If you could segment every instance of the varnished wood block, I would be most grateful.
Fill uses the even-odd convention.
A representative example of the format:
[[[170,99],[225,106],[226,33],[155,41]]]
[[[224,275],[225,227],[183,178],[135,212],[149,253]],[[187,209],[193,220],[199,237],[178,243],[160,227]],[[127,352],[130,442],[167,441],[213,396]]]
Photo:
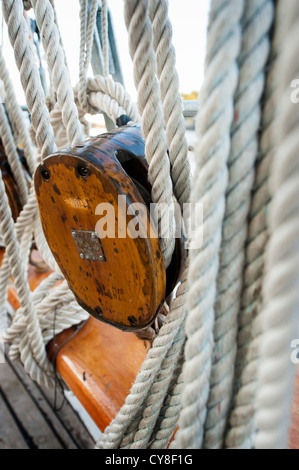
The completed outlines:
[[[163,258],[155,225],[149,214],[150,188],[147,178],[147,169],[144,157],[144,144],[139,126],[129,126],[107,133],[46,157],[35,173],[35,185],[43,231],[52,252],[79,304],[87,311],[98,319],[127,331],[137,331],[151,324],[164,301],[166,296],[166,274]],[[99,208],[107,207],[107,223],[113,232],[101,237],[97,228],[100,219]],[[139,237],[130,232],[130,222],[134,217],[142,233]],[[128,174],[131,170],[134,166],[134,181]],[[135,208],[143,205],[144,213]]]

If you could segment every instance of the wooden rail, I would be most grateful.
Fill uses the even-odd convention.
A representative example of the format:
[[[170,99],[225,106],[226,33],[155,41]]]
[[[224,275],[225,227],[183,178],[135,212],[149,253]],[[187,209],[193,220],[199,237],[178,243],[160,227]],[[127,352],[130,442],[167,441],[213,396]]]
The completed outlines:
[[[113,327],[96,320],[90,317],[84,325],[74,334],[75,326],[57,335],[53,341],[48,344],[48,356],[53,359],[53,353],[58,351],[56,359],[56,367],[58,372],[68,386],[77,397],[96,424],[103,431],[114,417],[124,402],[150,346],[149,343],[139,339],[132,333],[123,332]],[[292,424],[290,430],[289,449],[299,449],[299,372],[296,381],[296,388],[292,411]],[[29,281],[31,289],[35,289],[38,284],[51,272],[39,273],[34,267],[29,266]],[[15,310],[18,306],[15,289],[12,285],[9,290],[9,301]]]

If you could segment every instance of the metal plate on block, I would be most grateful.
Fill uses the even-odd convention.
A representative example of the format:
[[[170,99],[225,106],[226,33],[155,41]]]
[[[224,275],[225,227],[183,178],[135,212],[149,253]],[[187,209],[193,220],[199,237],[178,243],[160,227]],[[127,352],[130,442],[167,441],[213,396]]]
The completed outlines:
[[[94,261],[106,261],[102,246],[101,241],[96,232],[92,231],[72,230],[72,235],[75,242],[81,258],[84,259]]]

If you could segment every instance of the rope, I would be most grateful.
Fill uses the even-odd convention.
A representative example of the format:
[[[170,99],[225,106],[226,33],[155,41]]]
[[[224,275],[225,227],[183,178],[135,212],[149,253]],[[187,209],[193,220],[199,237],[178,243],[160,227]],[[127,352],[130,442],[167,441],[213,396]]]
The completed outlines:
[[[98,0],[93,0],[91,3],[89,18],[88,19],[87,2],[86,0],[81,0],[80,5],[80,46],[79,69],[79,74],[78,97],[80,105],[86,111],[88,107],[87,88],[87,73],[90,62],[91,56],[92,44],[98,6]]]
[[[31,115],[31,122],[35,135],[37,144],[42,156],[46,156],[54,152],[56,148],[52,129],[48,127],[49,117],[48,110],[45,103],[43,90],[41,86],[37,67],[33,62],[34,54],[33,45],[28,39],[28,32],[26,20],[23,16],[23,8],[21,0],[10,0],[2,2],[4,18],[7,23],[10,41],[14,50],[15,60],[20,73],[21,82],[24,90],[28,109]]]
[[[78,117],[78,111],[75,105],[72,87],[70,85],[70,79],[68,69],[65,63],[65,55],[61,43],[61,39],[56,25],[53,7],[50,1],[34,0],[30,0],[35,11],[37,25],[41,33],[42,42],[45,50],[48,65],[54,90],[57,96],[57,101],[61,109],[62,121],[67,133],[68,139],[71,144],[75,144],[83,139],[82,127]]]
[[[31,176],[34,172],[36,159],[37,157],[30,138],[28,132],[24,117],[16,98],[14,91],[14,87],[9,75],[1,49],[0,50],[0,77],[3,82],[6,96],[5,101],[6,108],[13,128],[15,139],[18,139],[18,143],[21,143],[23,147],[25,156],[29,169]]]
[[[231,400],[236,352],[237,320],[240,304],[240,294],[242,287],[242,275],[244,263],[244,246],[247,234],[247,221],[250,205],[250,199],[254,178],[254,167],[258,149],[257,133],[259,128],[261,115],[260,102],[264,87],[264,70],[269,50],[269,40],[268,35],[273,16],[273,8],[272,1],[259,0],[254,3],[246,2],[242,20],[242,42],[240,54],[238,59],[239,73],[239,79],[234,100],[234,119],[231,129],[231,146],[228,161],[229,180],[226,192],[226,202],[222,233],[222,239],[220,251],[220,262],[217,280],[217,292],[215,306],[214,344],[207,415],[205,425],[204,447],[211,448],[221,448],[223,444],[223,439],[227,416]]]
[[[298,331],[298,313],[299,253],[298,225],[299,221],[298,190],[299,165],[298,152],[298,137],[299,109],[290,101],[290,83],[299,74],[297,41],[299,22],[299,13],[298,2],[290,0],[286,11],[284,2],[279,2],[277,18],[280,26],[278,32],[278,42],[281,46],[281,52],[277,60],[277,70],[280,74],[279,86],[275,96],[278,113],[276,118],[273,137],[277,145],[270,171],[269,186],[272,199],[269,209],[269,240],[265,256],[265,275],[262,288],[264,307],[261,320],[263,331],[259,346],[260,360],[258,370],[258,382],[256,424],[258,430],[255,440],[255,448],[283,448],[287,446],[295,370],[295,366],[290,360],[290,343]]]
[[[201,93],[201,106],[197,118],[196,165],[192,191],[187,153],[187,145],[167,0],[126,0],[124,11],[138,97],[138,111],[122,86],[114,82],[109,73],[107,1],[102,0],[102,38],[105,75],[87,79],[98,1],[92,1],[90,13],[87,19],[87,0],[81,0],[80,58],[78,87],[71,88],[65,55],[52,0],[5,0],[3,10],[27,102],[38,149],[42,157],[54,152],[58,146],[73,145],[89,134],[83,115],[103,111],[115,121],[120,114],[128,114],[134,122],[141,121],[152,188],[152,199],[159,205],[158,224],[165,266],[169,266],[174,248],[174,194],[182,210],[189,199],[203,207],[203,220],[196,219],[196,231],[181,281],[167,316],[146,357],[124,405],[97,443],[95,448],[166,448],[179,422],[179,429],[170,448],[241,448],[285,447],[290,416],[291,393],[288,388],[294,377],[294,368],[289,359],[289,347],[297,326],[298,284],[299,161],[297,155],[299,110],[290,102],[290,82],[298,74],[296,41],[299,24],[299,8],[295,0],[290,0],[287,11],[280,0],[267,79],[265,75],[270,46],[269,36],[274,15],[273,0],[213,0],[209,20],[205,78]],[[13,223],[0,171],[0,219],[6,250],[0,274],[1,323],[4,316],[9,276],[13,277],[21,305],[3,337],[11,344],[9,354],[12,359],[21,359],[27,372],[39,383],[49,386],[55,383],[55,374],[47,356],[45,346],[53,335],[72,325],[81,323],[89,316],[76,302],[53,257],[45,240],[39,219],[33,185],[25,190],[12,133],[7,133],[8,122],[2,108],[0,131],[25,204],[17,222]],[[52,90],[58,98],[48,113],[23,13],[25,7],[34,9],[49,67]],[[35,164],[31,144],[14,97],[5,65],[0,54],[0,75],[5,83],[15,137],[23,140],[31,170]],[[54,271],[32,294],[27,281],[27,267],[33,232],[41,254]],[[198,248],[195,243],[203,238],[203,245]]]
[[[254,424],[253,420],[255,409],[257,382],[257,370],[259,358],[258,349],[258,343],[260,339],[261,327],[260,319],[262,310],[262,300],[261,289],[264,271],[264,252],[268,237],[268,208],[270,197],[268,186],[268,176],[274,150],[273,138],[275,115],[277,111],[274,98],[278,77],[275,67],[275,62],[277,54],[277,45],[273,39],[271,55],[268,66],[267,82],[265,88],[260,140],[258,157],[256,162],[255,177],[248,223],[248,233],[245,250],[245,259],[243,275],[243,289],[241,295],[241,302],[238,320],[238,330],[237,353],[234,383],[234,396],[232,408],[230,413],[228,431],[226,437],[226,447],[231,448],[251,448],[253,444]]]
[[[140,117],[136,106],[129,95],[125,90],[122,84],[115,82],[111,76],[105,77],[98,75],[93,78],[88,78],[86,92],[87,104],[85,108],[82,108],[78,95],[78,85],[74,90],[74,96],[75,102],[78,108],[79,116],[80,121],[84,124],[84,118],[86,111],[93,115],[103,111],[115,122],[117,118],[123,114],[130,116],[134,122],[140,122]],[[50,121],[55,133],[55,141],[58,148],[64,148],[69,144],[65,130],[61,125],[61,111],[57,102],[50,113]],[[86,128],[85,133],[88,137],[88,128]]]
[[[109,74],[109,51],[108,30],[108,7],[107,0],[102,0],[101,3],[102,3],[101,14],[101,33],[102,39],[103,61],[103,74],[106,78]]]
[[[166,419],[160,408],[167,398],[168,392],[176,388],[176,383],[181,371],[182,363],[181,358],[185,339],[184,328],[187,283],[188,261],[176,296],[171,304],[170,309],[165,321],[153,343],[131,390],[130,394],[116,417],[106,429],[104,434],[97,444],[95,448],[146,448],[150,442],[153,446],[158,432],[157,421],[162,422],[165,428],[164,435],[171,436],[178,421]],[[131,53],[136,72],[136,85],[145,81],[149,84],[149,89],[153,87],[154,97],[157,101],[156,111],[161,119],[159,108],[158,85],[149,67],[155,64],[155,56],[148,41],[152,33],[149,18],[147,17],[148,5],[126,1],[125,6],[125,15],[131,41],[136,39],[136,43],[131,44]],[[139,109],[142,113],[142,123],[150,118],[148,115],[150,107],[141,101],[146,95],[139,98]],[[140,63],[138,59],[138,44],[143,52],[146,46],[146,53],[143,59],[145,65],[143,77],[141,73],[142,64],[139,72],[136,68]],[[183,204],[187,191],[182,191],[180,202]],[[177,405],[174,401],[169,403],[177,410]],[[150,166],[154,160],[148,158]],[[169,170],[169,162],[167,156],[167,165]],[[173,416],[178,416],[174,411]],[[151,138],[151,130],[148,137]],[[162,437],[158,436],[159,442]],[[137,34],[135,27],[139,30]]]
[[[230,154],[230,130],[233,119],[233,99],[238,79],[237,59],[240,51],[241,41],[240,19],[243,11],[244,3],[239,1],[223,2],[213,1],[211,7],[207,50],[205,79],[201,94],[201,106],[197,119],[197,128],[196,165],[191,202],[199,202],[203,208],[203,221],[198,220],[194,240],[204,232],[204,242],[200,248],[190,250],[190,261],[188,307],[188,314],[186,322],[187,343],[185,350],[186,361],[184,367],[184,390],[182,396],[182,409],[174,445],[180,448],[197,448],[202,445],[204,424],[206,418],[212,362],[214,314],[214,306],[216,298],[216,282],[219,265],[219,252],[221,244],[221,236],[225,207],[225,194],[228,184],[227,162]]]
[[[150,0],[149,16],[152,22],[153,28],[153,44],[157,58],[157,73],[161,89],[161,97],[163,105],[164,117],[166,128],[166,136],[169,149],[169,155],[171,166],[171,175],[174,189],[174,193],[183,211],[183,204],[189,201],[191,188],[190,167],[188,156],[188,144],[185,132],[185,122],[183,114],[183,106],[179,91],[179,80],[175,65],[175,52],[172,42],[172,28],[168,14],[168,0],[159,1],[157,0]]]
[[[159,84],[156,77],[156,61],[154,52],[152,48],[152,29],[150,21],[147,15],[148,11],[148,1],[126,0],[124,6],[125,20],[129,35],[129,49],[133,61],[134,79],[137,90],[137,98],[138,108],[142,118],[142,132],[145,143],[145,155],[149,164],[148,177],[152,187],[152,199],[159,209],[158,220],[158,231],[166,269],[170,263],[174,249],[174,206],[172,196],[172,183],[170,177],[170,166],[167,151],[167,145],[165,133],[163,126],[163,114],[160,101]]]
[[[13,223],[4,184],[1,177],[0,182],[0,212],[1,228],[11,271],[20,301],[21,305],[24,306],[24,315],[27,320],[24,334],[27,344],[31,344],[32,350],[27,349],[23,351],[22,360],[26,371],[36,380],[42,380],[39,373],[40,369],[46,378],[51,368],[43,347],[42,346],[42,339],[41,332],[32,303],[29,285],[25,280],[26,276],[21,260],[19,245],[17,241]]]
[[[37,205],[33,189],[28,201],[19,217],[14,230],[9,208],[5,206],[5,198],[2,205],[2,229],[5,229],[5,241],[7,247],[1,273],[1,280],[5,285],[8,275],[7,264],[8,262],[14,279],[21,305],[21,310],[16,318],[22,313],[22,332],[18,337],[17,343],[19,351],[16,355],[16,342],[12,347],[11,352],[12,356],[19,355],[24,365],[25,369],[33,379],[44,385],[53,386],[54,382],[52,366],[47,358],[44,341],[45,329],[42,333],[42,323],[38,317],[38,311],[34,306],[27,280],[24,266],[28,265],[28,259],[24,255],[28,250],[28,245],[30,230],[25,230],[22,241],[22,249],[20,249],[17,239],[22,237],[21,232],[29,217],[31,229],[36,229],[36,242],[45,260],[56,267],[53,257],[45,241],[37,213]],[[20,70],[21,81],[25,92],[28,108],[32,118],[32,126],[36,134],[36,139],[40,152],[44,156],[56,150],[53,133],[38,74],[33,58],[32,47],[28,34],[26,22],[22,15],[23,10],[22,1],[6,2],[3,6],[4,16],[8,25],[9,35],[14,49],[17,66]],[[58,63],[65,68],[64,55],[56,25],[51,3],[41,5],[35,1],[31,2],[37,10],[36,14],[39,27],[42,32],[45,48],[48,52],[48,59],[49,67],[52,72],[52,78],[69,139],[79,139],[81,135],[81,125],[76,117],[72,93],[66,89],[68,84],[67,75],[63,79],[57,71],[56,66],[49,54],[54,42],[58,39],[56,46],[53,50],[59,57]],[[64,308],[64,318],[56,321],[57,328],[64,328],[67,323],[78,322],[76,314],[78,307],[74,301],[68,307],[67,316]],[[53,33],[48,36],[45,26],[47,22],[52,25]],[[13,332],[15,318],[11,326]],[[5,286],[2,294],[6,296]],[[57,296],[56,301],[62,301]],[[82,315],[86,318],[86,312]]]
[[[151,404],[150,391],[157,377],[159,372],[165,368],[165,364],[164,360],[168,361],[174,350],[171,348],[176,348],[176,339],[180,331],[184,321],[186,287],[187,267],[178,290],[177,296],[171,309],[167,316],[165,321],[153,343],[152,347],[148,352],[125,403],[113,421],[105,430],[103,435],[96,445],[97,448],[103,448],[107,449],[118,448],[121,442],[125,437],[127,430],[133,421],[139,409],[143,409],[145,401],[148,397],[150,401],[145,407],[144,416],[149,416]],[[151,392],[157,399],[157,385],[154,384],[155,393]],[[169,387],[165,389],[162,382],[162,389],[164,388],[164,397]],[[145,421],[142,421],[140,427],[143,427]],[[141,443],[137,443],[137,448],[141,447]],[[154,422],[150,425],[153,429]],[[161,375],[165,377],[164,371]],[[147,441],[149,438],[145,436]]]

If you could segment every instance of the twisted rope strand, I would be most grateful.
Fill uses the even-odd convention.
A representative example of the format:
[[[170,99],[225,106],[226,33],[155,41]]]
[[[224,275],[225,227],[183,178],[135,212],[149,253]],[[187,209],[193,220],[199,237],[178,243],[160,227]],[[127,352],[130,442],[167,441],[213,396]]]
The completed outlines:
[[[258,346],[262,329],[261,322],[261,315],[263,304],[261,289],[264,270],[264,252],[268,237],[268,207],[270,199],[268,184],[268,177],[274,152],[274,148],[275,116],[277,112],[274,96],[277,91],[278,76],[276,69],[277,44],[274,37],[268,68],[267,81],[265,89],[260,141],[260,147],[255,170],[255,177],[248,226],[248,234],[245,251],[245,262],[243,276],[243,289],[241,295],[240,311],[238,321],[238,345],[234,383],[234,394],[233,405],[230,413],[228,430],[226,436],[226,448],[251,448],[253,444],[254,424],[254,419],[257,385],[257,370],[259,358]]]
[[[39,0],[33,0],[31,2],[35,12],[37,24],[40,31],[43,45],[46,53],[47,61],[52,80],[54,90],[57,94],[57,100],[61,108],[62,114],[62,120],[67,132],[69,143],[74,144],[82,140],[83,136],[82,131],[82,127],[78,117],[78,111],[75,105],[72,87],[71,88],[69,73],[65,63],[65,57],[63,49],[61,45],[61,39],[56,25],[53,7],[50,0],[43,1]]]
[[[16,98],[13,84],[10,78],[3,55],[0,49],[0,77],[4,84],[6,96],[5,102],[8,114],[12,124],[15,136],[17,136],[19,143],[22,143],[23,148],[26,159],[29,169],[31,175],[35,174],[34,173],[37,156],[29,135],[22,111]]]
[[[161,91],[161,96],[163,104],[164,118],[166,126],[166,136],[169,148],[169,156],[171,164],[171,172],[174,189],[174,193],[183,211],[183,204],[189,202],[191,189],[190,166],[188,158],[188,144],[185,133],[185,121],[183,115],[183,106],[179,91],[179,80],[175,64],[175,52],[172,42],[172,26],[168,14],[168,0],[159,1],[157,0],[151,0],[149,12],[153,27],[153,45],[156,52],[157,60],[157,70]]]
[[[134,79],[138,94],[137,100],[139,111],[142,116],[142,131],[145,142],[145,153],[149,166],[148,177],[152,187],[152,201],[157,204],[160,210],[158,216],[159,237],[161,242],[161,247],[166,268],[170,265],[175,243],[174,234],[174,206],[172,196],[172,184],[170,176],[170,166],[167,151],[166,137],[163,125],[163,114],[160,99],[159,86],[156,76],[156,64],[155,55],[152,49],[152,29],[150,21],[147,15],[148,9],[148,0],[140,2],[136,0],[126,0],[124,10],[126,26],[129,34],[129,49],[133,61]]]
[[[223,437],[226,424],[229,406],[231,402],[236,352],[237,320],[240,304],[240,295],[242,287],[242,276],[244,261],[244,248],[247,231],[247,218],[250,206],[250,197],[254,179],[254,167],[258,150],[257,133],[259,128],[261,115],[260,102],[264,86],[264,70],[268,55],[269,47],[268,33],[271,26],[273,15],[273,8],[272,1],[259,0],[255,2],[254,9],[251,2],[246,2],[242,21],[243,27],[241,52],[238,60],[239,70],[239,77],[238,86],[235,94],[234,115],[231,131],[231,147],[228,161],[229,179],[226,195],[226,205],[223,223],[222,240],[220,251],[220,265],[217,280],[217,294],[215,308],[214,348],[213,353],[208,410],[205,426],[204,446],[210,448],[221,448],[223,444]]]
[[[169,386],[173,378],[176,366],[181,355],[185,339],[184,325],[186,313],[187,276],[189,263],[187,259],[186,266],[175,298],[172,302],[170,307],[171,315],[175,315],[179,319],[180,323],[179,329],[175,336],[169,330],[169,340],[168,349],[164,359],[161,363],[159,371],[156,376],[155,381],[152,385],[149,391],[143,407],[141,419],[135,421],[135,425],[130,432],[131,435],[127,434],[121,445],[125,443],[127,447],[134,448],[146,448],[151,438],[151,434],[159,417],[161,407],[166,397]]]
[[[126,431],[131,423],[134,419],[138,411],[143,405],[149,394],[149,392],[165,358],[172,344],[180,331],[184,317],[182,313],[182,306],[179,298],[184,295],[186,282],[179,286],[180,292],[178,290],[178,300],[176,304],[176,308],[172,309],[168,314],[165,321],[153,343],[152,347],[148,352],[134,383],[129,395],[126,399],[125,403],[114,420],[106,429],[102,437],[97,444],[97,448],[113,449],[118,447],[125,435]]]
[[[265,275],[262,288],[264,307],[261,318],[263,330],[262,338],[259,344],[260,360],[258,368],[258,382],[256,424],[258,431],[254,443],[256,448],[283,448],[287,447],[295,371],[295,366],[290,360],[290,343],[298,331],[298,323],[299,245],[298,231],[299,215],[299,190],[298,183],[299,175],[298,140],[299,108],[290,101],[290,83],[299,74],[297,41],[299,22],[299,6],[297,1],[290,0],[286,11],[284,2],[279,1],[277,17],[280,27],[278,31],[278,42],[281,46],[281,53],[277,60],[277,68],[280,72],[280,80],[276,100],[276,106],[279,111],[275,124],[274,138],[277,146],[270,172],[269,186],[272,199],[269,209],[269,229],[270,235],[265,258]]]
[[[225,193],[228,182],[227,162],[230,150],[230,129],[233,119],[233,97],[237,86],[238,72],[236,61],[240,51],[241,39],[240,21],[245,2],[236,1],[224,2],[213,1],[211,6],[206,63],[206,75],[201,94],[201,106],[197,119],[196,169],[194,178],[195,183],[190,201],[202,204],[203,210],[203,221],[198,220],[194,240],[200,240],[203,232],[204,238],[202,247],[190,250],[190,259],[188,309],[186,324],[187,341],[185,351],[186,360],[183,371],[184,381],[184,390],[182,396],[182,409],[179,422],[179,428],[173,445],[182,448],[201,448],[203,437],[203,428],[206,416],[206,408],[208,399],[210,378],[212,365],[211,361],[213,344],[214,306],[216,295],[216,280],[218,272],[222,224],[225,206]],[[215,51],[214,55],[209,51]]]
[[[24,315],[27,319],[26,330],[24,331],[28,345],[30,343],[32,350],[28,351],[24,364],[25,370],[33,377],[35,377],[35,372],[37,368],[43,371],[45,376],[47,376],[51,368],[43,347],[42,346],[42,339],[41,330],[32,303],[32,299],[29,286],[26,280],[26,274],[21,261],[20,251],[15,232],[4,184],[1,177],[0,184],[0,213],[1,227],[5,244],[11,271],[15,284],[20,302],[24,309]],[[42,383],[47,383],[47,381],[42,381]]]

